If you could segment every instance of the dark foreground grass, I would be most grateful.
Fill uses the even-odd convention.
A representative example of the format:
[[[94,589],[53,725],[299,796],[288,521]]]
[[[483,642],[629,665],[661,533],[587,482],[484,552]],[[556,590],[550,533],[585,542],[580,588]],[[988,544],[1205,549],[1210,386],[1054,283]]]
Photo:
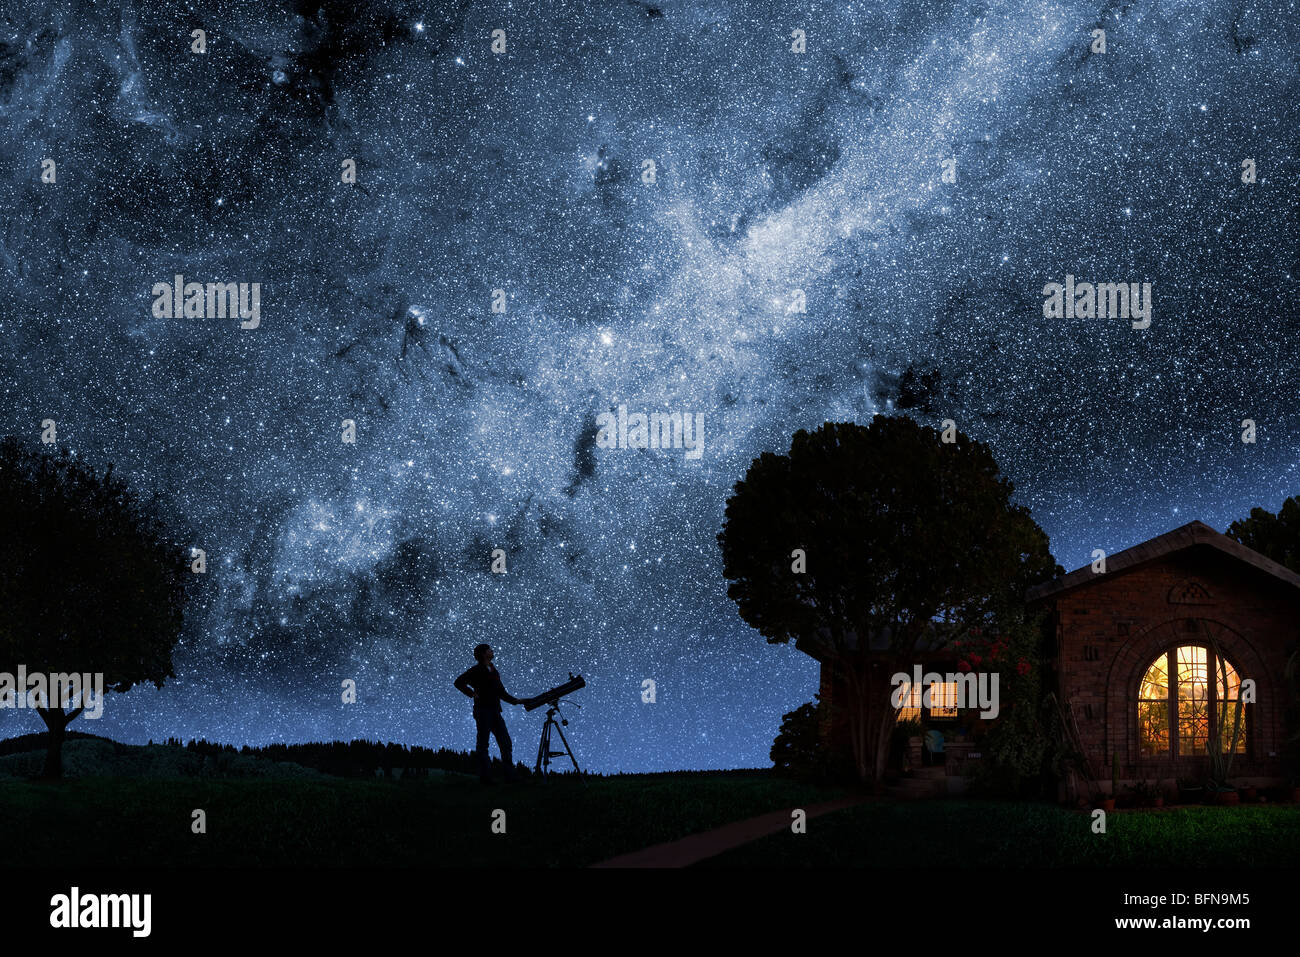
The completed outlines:
[[[425,780],[145,780],[118,778],[84,778],[52,784],[10,779],[0,782],[0,831],[6,834],[6,864],[17,867],[82,865],[163,866],[580,866],[766,812],[829,800],[846,792],[784,780],[762,772],[709,775],[636,775],[590,780],[586,786],[565,777],[485,789],[472,777],[453,775]],[[207,834],[191,833],[192,810],[206,811]],[[506,811],[506,834],[491,833],[492,811]]]
[[[853,867],[886,868],[980,867],[1149,868],[1300,867],[1300,808],[1292,805],[1259,805],[1228,808],[1200,806],[1110,812],[1105,834],[1093,834],[1091,812],[1070,810],[1050,805],[952,800],[910,803],[872,802],[809,820],[806,834],[778,833],[700,863],[705,867]]]
[[[568,777],[485,789],[471,777],[451,775],[425,780],[272,780],[83,778],[55,784],[10,779],[0,782],[0,831],[6,835],[7,863],[20,867],[83,865],[235,867],[280,866],[581,866],[774,810],[807,806],[848,793],[776,778],[768,773],[619,776],[581,783]],[[1111,812],[1106,835],[1091,833],[1091,814],[1046,805],[964,800],[901,803],[880,800],[809,820],[806,834],[779,833],[703,862],[704,867],[931,867],[938,860],[948,867],[1300,867],[1300,808],[1293,806],[1197,807]],[[191,833],[194,808],[207,814],[207,834]],[[492,811],[506,811],[506,834],[492,834]]]

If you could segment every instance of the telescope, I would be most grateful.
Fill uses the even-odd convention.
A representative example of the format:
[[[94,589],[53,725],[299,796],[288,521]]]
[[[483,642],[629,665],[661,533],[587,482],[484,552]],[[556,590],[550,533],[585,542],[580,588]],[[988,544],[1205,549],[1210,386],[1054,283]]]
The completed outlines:
[[[557,702],[564,696],[585,687],[585,679],[581,676],[575,676],[570,672],[569,680],[565,683],[533,697],[523,700],[526,711],[532,711],[539,707]]]
[[[570,672],[568,681],[536,696],[521,700],[528,712],[543,706],[548,708],[539,746],[535,771],[543,778],[549,777],[551,759],[568,756],[584,785],[585,779],[561,727],[569,724],[560,712],[560,702],[564,696],[586,686],[583,676],[575,676]],[[562,751],[551,750],[551,731],[557,732],[564,746]],[[557,714],[561,719],[556,721]]]

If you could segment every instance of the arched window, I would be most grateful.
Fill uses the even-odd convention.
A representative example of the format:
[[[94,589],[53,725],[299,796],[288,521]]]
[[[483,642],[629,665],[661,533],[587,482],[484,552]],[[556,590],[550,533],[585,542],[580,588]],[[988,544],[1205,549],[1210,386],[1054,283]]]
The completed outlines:
[[[1228,659],[1222,661],[1224,676],[1212,651],[1201,645],[1182,645],[1163,652],[1147,669],[1138,690],[1138,718],[1139,754],[1145,757],[1190,757],[1206,755],[1214,721],[1222,727],[1222,743],[1225,754],[1231,746],[1234,723],[1240,708],[1240,676]],[[1246,719],[1242,712],[1235,751],[1245,753]]]

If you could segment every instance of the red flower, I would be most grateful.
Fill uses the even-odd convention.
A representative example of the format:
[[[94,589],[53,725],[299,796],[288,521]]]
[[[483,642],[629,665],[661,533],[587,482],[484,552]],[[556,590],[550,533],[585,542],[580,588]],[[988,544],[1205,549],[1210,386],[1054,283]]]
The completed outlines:
[[[1017,664],[1016,669],[1020,675],[1027,675],[1031,670],[1031,666],[1025,659],[1021,658]]]
[[[981,663],[983,659],[982,656],[973,654],[970,657],[970,662],[974,667],[978,667]]]
[[[971,666],[969,662],[965,660],[960,660],[957,666],[960,672],[968,672],[971,670]]]

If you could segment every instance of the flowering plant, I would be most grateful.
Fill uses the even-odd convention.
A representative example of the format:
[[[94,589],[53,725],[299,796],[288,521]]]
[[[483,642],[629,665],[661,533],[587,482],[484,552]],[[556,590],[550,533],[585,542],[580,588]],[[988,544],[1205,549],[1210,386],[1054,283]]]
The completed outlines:
[[[1022,786],[1041,772],[1051,742],[1038,715],[1043,692],[1041,616],[1026,616],[1022,609],[1008,609],[998,615],[996,621],[984,627],[973,628],[950,645],[957,660],[957,669],[962,672],[976,670],[997,674],[1000,706],[997,719],[972,721],[977,729],[985,731],[980,747],[984,755],[978,770],[986,785],[1001,790],[1020,791]]]

